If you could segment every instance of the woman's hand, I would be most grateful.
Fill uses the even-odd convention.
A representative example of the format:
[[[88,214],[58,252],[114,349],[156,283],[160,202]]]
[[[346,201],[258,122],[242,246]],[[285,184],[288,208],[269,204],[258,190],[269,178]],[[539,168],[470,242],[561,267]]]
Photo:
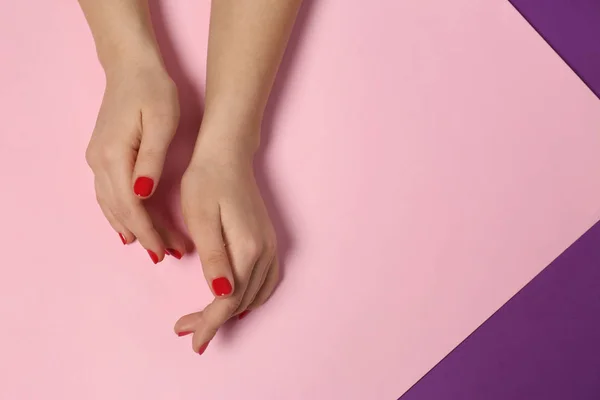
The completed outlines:
[[[214,140],[210,145],[212,132],[201,132],[199,142],[192,161],[183,178],[181,190],[183,214],[189,231],[198,251],[205,277],[216,298],[203,311],[182,317],[176,324],[175,331],[180,336],[193,332],[193,350],[201,354],[221,326],[233,316],[243,317],[247,312],[260,306],[269,298],[279,279],[275,233],[255,180],[252,159],[253,151],[247,151],[245,146],[228,145],[223,138]]]
[[[105,93],[94,130],[86,154],[86,159],[95,176],[95,187],[98,202],[105,216],[125,244],[137,239],[148,252],[154,264],[161,261],[167,251],[179,258],[184,250],[183,242],[178,236],[161,231],[162,238],[141,201],[153,195],[160,178],[167,150],[177,128],[179,116],[179,107],[176,86],[160,64],[137,62],[133,65],[113,67],[106,72],[107,80]]]

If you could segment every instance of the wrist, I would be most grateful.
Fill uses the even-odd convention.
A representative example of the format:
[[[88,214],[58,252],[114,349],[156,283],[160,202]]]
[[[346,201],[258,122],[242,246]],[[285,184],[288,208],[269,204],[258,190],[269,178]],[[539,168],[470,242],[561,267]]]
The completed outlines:
[[[108,76],[125,71],[142,70],[164,70],[164,64],[158,46],[152,37],[145,36],[141,35],[135,38],[113,42],[107,40],[97,42],[97,52],[100,63],[106,75]]]
[[[105,74],[107,85],[116,84],[120,85],[124,83],[142,80],[151,81],[155,83],[161,82],[165,80],[170,80],[169,74],[160,59],[149,58],[124,59],[120,61],[114,61],[103,67]]]
[[[260,136],[262,121],[261,115],[257,113],[246,113],[236,112],[235,107],[211,107],[207,104],[200,129],[198,145],[214,148],[223,147],[238,149],[237,151],[252,155],[258,150],[260,143]]]
[[[260,123],[257,127],[249,124],[242,127],[236,123],[222,123],[216,124],[214,120],[208,120],[204,119],[199,133],[191,163],[200,164],[210,163],[216,165],[231,167],[240,167],[245,168],[251,165],[260,143]]]

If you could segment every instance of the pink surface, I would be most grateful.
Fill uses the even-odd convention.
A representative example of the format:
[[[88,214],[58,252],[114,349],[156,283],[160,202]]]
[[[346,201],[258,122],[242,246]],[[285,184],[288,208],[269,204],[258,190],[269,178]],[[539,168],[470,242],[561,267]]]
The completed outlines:
[[[75,2],[3,1],[0,6],[0,109],[2,113],[0,163],[3,264],[0,285],[0,399],[64,399],[394,399],[400,395],[600,217],[600,135],[600,102],[506,2],[457,0],[396,1],[381,0],[371,7],[360,1],[315,1],[307,5],[300,22],[300,38],[284,68],[285,88],[278,88],[265,165],[269,185],[285,226],[286,261],[284,281],[268,306],[222,331],[202,358],[191,352],[189,339],[175,337],[171,326],[179,316],[203,306],[211,297],[194,257],[153,266],[141,247],[123,247],[94,204],[93,185],[84,161],[84,151],[102,93],[104,79],[97,64],[89,32]],[[162,12],[183,69],[192,83],[202,87],[208,2],[190,1],[171,2]]]

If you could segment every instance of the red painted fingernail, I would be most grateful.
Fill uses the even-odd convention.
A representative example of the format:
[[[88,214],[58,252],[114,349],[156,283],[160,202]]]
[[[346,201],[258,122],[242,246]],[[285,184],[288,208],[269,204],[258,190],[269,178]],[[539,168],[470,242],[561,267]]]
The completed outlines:
[[[182,331],[184,332],[180,332],[176,334],[180,337],[188,335],[194,332],[188,331]]]
[[[200,348],[199,347],[198,354],[201,355],[204,353],[208,346],[210,342],[208,342],[204,343]]]
[[[119,236],[123,244],[126,245],[127,243],[127,239],[120,233],[119,232]]]
[[[151,250],[147,250],[148,253],[154,264],[157,264],[159,260],[158,256],[152,251]]]
[[[178,251],[177,250],[168,248],[166,251],[167,254],[172,256],[176,258],[176,259],[180,259],[182,258],[182,254]]]
[[[146,197],[150,195],[152,191],[154,183],[152,179],[147,177],[138,177],[134,184],[134,193],[141,197]]]
[[[232,286],[228,279],[224,277],[220,277],[215,279],[212,281],[212,287],[214,292],[216,296],[222,296],[230,294],[232,291]]]
[[[250,312],[250,310],[246,310],[244,311],[238,315],[238,320],[240,320],[246,317]]]

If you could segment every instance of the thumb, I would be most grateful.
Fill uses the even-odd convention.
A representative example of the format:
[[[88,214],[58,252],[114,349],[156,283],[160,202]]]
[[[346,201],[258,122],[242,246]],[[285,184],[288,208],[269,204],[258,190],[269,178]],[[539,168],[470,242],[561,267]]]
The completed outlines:
[[[230,296],[234,290],[234,282],[232,270],[229,258],[222,234],[222,229],[218,207],[212,212],[208,211],[204,211],[196,213],[192,216],[187,216],[186,220],[188,229],[197,249],[200,259],[205,277],[214,295],[221,298]]]
[[[177,128],[177,117],[166,117],[155,120],[142,117],[142,124],[143,128],[142,137],[135,164],[133,175],[133,191],[138,197],[146,198],[152,195],[159,181],[163,168],[168,148]]]

